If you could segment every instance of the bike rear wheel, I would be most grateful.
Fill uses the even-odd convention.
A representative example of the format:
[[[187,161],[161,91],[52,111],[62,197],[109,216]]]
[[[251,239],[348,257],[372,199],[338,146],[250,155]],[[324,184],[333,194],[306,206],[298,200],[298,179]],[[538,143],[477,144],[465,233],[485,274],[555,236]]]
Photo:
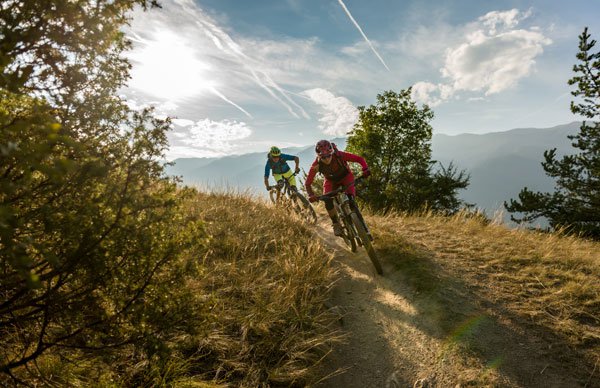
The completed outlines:
[[[373,247],[365,226],[357,214],[353,212],[351,214],[351,218],[362,244],[366,250],[370,259],[378,274],[382,275],[383,271],[376,252]]]
[[[292,196],[292,200],[294,204],[294,208],[296,211],[303,219],[312,224],[315,224],[317,221],[317,215],[314,209],[309,201],[302,194],[297,192]]]

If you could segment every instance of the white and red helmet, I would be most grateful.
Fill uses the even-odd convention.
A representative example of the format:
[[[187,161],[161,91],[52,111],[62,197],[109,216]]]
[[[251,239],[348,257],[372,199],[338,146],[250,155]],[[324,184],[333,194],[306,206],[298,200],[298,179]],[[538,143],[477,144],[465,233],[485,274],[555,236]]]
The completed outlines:
[[[329,141],[325,140],[322,140],[318,141],[315,147],[315,151],[319,157],[326,157],[332,155],[334,151],[334,149],[332,145]]]

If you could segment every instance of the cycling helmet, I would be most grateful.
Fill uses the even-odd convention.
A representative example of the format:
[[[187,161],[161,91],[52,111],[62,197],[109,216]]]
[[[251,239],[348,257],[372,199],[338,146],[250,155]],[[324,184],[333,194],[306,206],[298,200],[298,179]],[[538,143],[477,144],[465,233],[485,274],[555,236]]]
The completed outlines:
[[[278,147],[274,146],[270,149],[269,155],[273,157],[277,157],[281,155],[281,151]]]
[[[325,140],[321,140],[316,144],[315,149],[316,154],[321,157],[326,157],[332,154],[334,150],[332,145],[329,141]]]

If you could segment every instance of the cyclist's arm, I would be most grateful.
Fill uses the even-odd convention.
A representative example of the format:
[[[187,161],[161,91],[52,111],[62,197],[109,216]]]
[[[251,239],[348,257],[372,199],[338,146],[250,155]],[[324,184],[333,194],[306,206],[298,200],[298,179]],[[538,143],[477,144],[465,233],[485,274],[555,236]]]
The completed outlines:
[[[295,167],[295,171],[299,171],[299,158],[298,156],[294,156]]]
[[[269,185],[269,180],[270,166],[269,161],[267,161],[265,166],[264,175],[264,183],[267,188]]]
[[[340,150],[340,153],[344,161],[350,162],[359,163],[361,166],[363,173],[367,170],[369,169],[365,159],[361,156],[346,152],[341,152]]]
[[[287,162],[288,161],[294,161],[295,163],[295,169],[298,170],[299,166],[299,158],[296,156],[281,153],[281,159]]]

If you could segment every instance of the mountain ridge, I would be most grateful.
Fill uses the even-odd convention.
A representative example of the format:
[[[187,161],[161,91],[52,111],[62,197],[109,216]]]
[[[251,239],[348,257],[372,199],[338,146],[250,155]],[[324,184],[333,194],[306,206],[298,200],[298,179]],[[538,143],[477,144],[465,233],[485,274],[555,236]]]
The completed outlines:
[[[570,123],[546,128],[517,128],[506,131],[477,134],[469,133],[453,135],[434,134],[432,138],[432,159],[446,166],[451,162],[460,170],[465,170],[471,177],[470,186],[458,194],[460,198],[487,212],[491,216],[502,207],[503,202],[516,197],[524,186],[536,191],[554,191],[554,181],[545,175],[541,165],[544,150],[557,148],[557,156],[575,152],[567,136],[578,132],[581,122],[574,121]],[[262,179],[267,152],[258,152],[214,158],[185,158],[175,159],[172,166],[167,167],[167,174],[180,176],[184,184],[195,185],[209,189],[222,188],[233,188],[254,193],[265,193]],[[300,157],[300,166],[306,171],[314,159],[314,152],[312,144],[305,147],[291,147],[281,149],[285,153],[291,153]],[[335,138],[331,140],[336,143],[341,150],[346,148],[346,138]]]

